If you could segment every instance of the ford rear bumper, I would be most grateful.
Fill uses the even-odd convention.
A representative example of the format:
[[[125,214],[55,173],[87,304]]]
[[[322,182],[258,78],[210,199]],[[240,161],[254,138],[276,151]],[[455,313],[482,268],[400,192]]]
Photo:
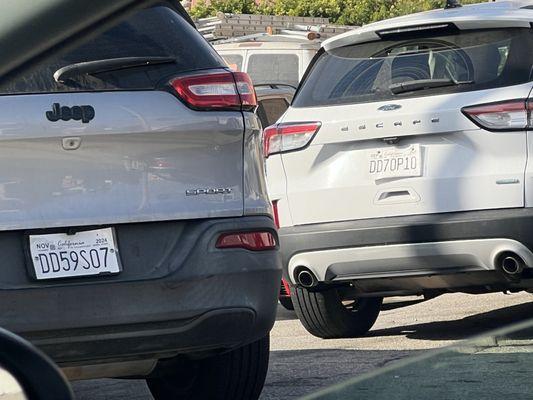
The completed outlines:
[[[499,256],[507,252],[518,255],[524,262],[526,267],[533,268],[533,209],[509,209],[443,214],[411,216],[308,225],[280,229],[280,238],[285,272],[293,284],[297,283],[296,273],[302,268],[308,268],[320,282],[332,283],[342,281],[350,281],[363,292],[376,292],[399,291],[418,292],[425,289],[495,285],[514,286],[516,282],[510,283],[498,273]],[[520,284],[530,286],[526,279]]]

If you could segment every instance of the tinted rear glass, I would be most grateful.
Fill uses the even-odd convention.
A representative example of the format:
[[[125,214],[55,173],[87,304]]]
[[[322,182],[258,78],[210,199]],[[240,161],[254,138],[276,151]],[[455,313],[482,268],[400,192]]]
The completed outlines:
[[[279,98],[275,98],[271,99],[267,99],[259,101],[259,105],[257,110],[257,114],[263,126],[266,127],[271,125],[275,123],[287,109],[289,105],[285,99]]]
[[[151,89],[157,85],[161,79],[177,73],[194,70],[219,67],[224,65],[223,61],[195,29],[176,12],[170,8],[159,6],[140,11],[132,17],[74,50],[54,60],[42,65],[32,73],[1,88],[1,93],[26,93],[107,90]],[[93,75],[82,75],[65,84],[57,83],[53,77],[54,72],[62,67],[75,63],[125,57],[146,57],[159,56],[175,58],[176,63],[131,68],[108,72],[103,72]]]
[[[299,59],[297,55],[291,54],[254,54],[249,57],[247,71],[251,77],[254,84],[263,84],[268,83],[287,84],[295,86],[299,83]]]
[[[533,64],[533,33],[528,29],[501,29],[474,31],[406,40],[385,40],[339,48],[328,52],[321,52],[317,57],[310,72],[298,93],[293,105],[299,107],[358,103],[495,88],[528,82],[531,78],[531,68]],[[412,87],[417,81],[420,85],[414,90],[403,90],[399,93],[393,93],[394,88],[402,85]],[[443,83],[442,87],[429,87],[433,84],[439,85]]]

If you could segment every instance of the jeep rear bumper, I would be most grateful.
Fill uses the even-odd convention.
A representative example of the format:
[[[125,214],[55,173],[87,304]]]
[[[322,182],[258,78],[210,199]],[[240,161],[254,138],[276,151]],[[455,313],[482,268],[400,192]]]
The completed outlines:
[[[281,275],[281,264],[278,250],[260,251],[255,252],[242,249],[219,249],[215,247],[216,240],[222,232],[270,230],[275,235],[274,223],[270,217],[254,216],[250,217],[119,225],[114,226],[123,258],[123,271],[119,275],[55,281],[33,281],[24,272],[24,257],[11,259],[4,267],[4,273],[0,280],[0,302],[3,306],[0,315],[0,325],[30,340],[63,367],[83,366],[146,359],[155,360],[180,354],[189,354],[199,357],[252,342],[267,335],[274,323]],[[7,246],[16,239],[23,243],[26,232],[0,232],[0,249],[18,254],[17,250]]]
[[[509,209],[429,215],[412,216],[316,224],[280,229],[280,237],[285,274],[293,284],[297,284],[296,275],[300,267],[305,267],[315,274],[319,282],[331,283],[350,280],[362,293],[390,292],[419,292],[425,289],[439,289],[469,287],[486,285],[513,286],[517,282],[509,283],[498,271],[498,256],[505,252],[511,252],[521,257],[527,267],[533,268],[533,209]]]

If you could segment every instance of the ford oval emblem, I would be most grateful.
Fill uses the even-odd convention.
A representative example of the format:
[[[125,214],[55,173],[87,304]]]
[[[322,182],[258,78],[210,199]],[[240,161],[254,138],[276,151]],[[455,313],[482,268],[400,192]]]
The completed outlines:
[[[392,111],[400,109],[403,106],[396,104],[387,104],[378,108],[378,111]]]

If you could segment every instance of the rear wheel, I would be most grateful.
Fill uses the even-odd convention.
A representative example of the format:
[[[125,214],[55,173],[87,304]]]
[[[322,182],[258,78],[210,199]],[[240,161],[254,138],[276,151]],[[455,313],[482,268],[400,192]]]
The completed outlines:
[[[201,360],[190,360],[167,364],[157,370],[155,377],[146,379],[148,386],[155,400],[257,400],[262,390],[268,368],[269,354],[269,336],[260,340],[224,354]]]
[[[368,332],[375,322],[380,311],[383,298],[362,298],[355,300],[343,300],[337,287],[322,291],[313,291],[298,287],[293,292],[292,299],[297,316],[308,331],[315,336],[323,338],[345,338],[362,336]]]

